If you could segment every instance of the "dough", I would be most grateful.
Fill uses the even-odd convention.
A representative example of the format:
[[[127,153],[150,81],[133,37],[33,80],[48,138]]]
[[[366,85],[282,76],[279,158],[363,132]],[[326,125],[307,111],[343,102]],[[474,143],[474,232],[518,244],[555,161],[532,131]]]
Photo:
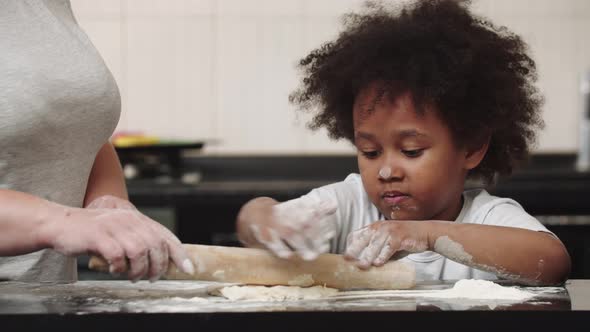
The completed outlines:
[[[212,292],[212,295],[222,296],[232,301],[244,300],[257,301],[291,301],[307,299],[317,299],[335,295],[339,292],[337,289],[320,286],[307,287],[291,286],[274,286],[270,287],[266,286],[230,286],[219,289]]]

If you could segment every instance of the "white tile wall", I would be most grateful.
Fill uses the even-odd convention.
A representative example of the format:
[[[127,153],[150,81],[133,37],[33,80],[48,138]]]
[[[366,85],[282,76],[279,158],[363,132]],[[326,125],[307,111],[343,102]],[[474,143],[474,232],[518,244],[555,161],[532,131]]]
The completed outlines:
[[[287,96],[298,85],[296,62],[315,47],[337,35],[341,14],[359,7],[363,0],[94,0],[71,0],[76,17],[97,47],[117,80],[123,97],[123,113],[117,130],[137,130],[168,137],[196,139],[217,139],[221,142],[205,150],[212,153],[346,153],[354,151],[347,142],[331,142],[322,130],[313,134],[305,125],[310,116],[298,112],[288,103]],[[518,33],[529,43],[540,74],[539,86],[546,99],[543,116],[547,125],[540,135],[538,151],[575,151],[577,147],[577,126],[580,104],[577,93],[578,75],[586,68],[590,68],[590,0],[481,0],[474,3],[474,11],[490,18],[499,25],[504,25]]]

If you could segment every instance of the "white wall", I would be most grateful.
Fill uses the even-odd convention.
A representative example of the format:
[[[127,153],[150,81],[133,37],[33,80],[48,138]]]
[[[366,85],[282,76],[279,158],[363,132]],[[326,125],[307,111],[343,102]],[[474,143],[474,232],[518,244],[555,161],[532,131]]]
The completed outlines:
[[[287,96],[298,85],[296,62],[315,47],[337,35],[341,13],[360,7],[360,0],[71,0],[76,17],[100,51],[119,84],[123,100],[123,111],[118,130],[137,130],[166,137],[219,140],[219,144],[208,146],[207,153],[347,153],[353,151],[347,142],[331,142],[322,131],[315,134],[306,128],[307,117],[298,112],[288,103]],[[590,0],[475,0],[475,11],[482,14],[522,35],[529,44],[540,73],[539,87],[546,97],[544,116],[546,127],[540,135],[538,151],[575,151],[577,147],[577,122],[580,111],[577,84],[578,76],[584,68],[590,68]]]

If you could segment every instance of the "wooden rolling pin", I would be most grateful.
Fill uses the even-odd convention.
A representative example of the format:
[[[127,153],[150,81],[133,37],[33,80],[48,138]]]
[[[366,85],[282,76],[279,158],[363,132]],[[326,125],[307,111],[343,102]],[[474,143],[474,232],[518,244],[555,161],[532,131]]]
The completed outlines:
[[[297,258],[287,260],[276,257],[266,250],[250,248],[230,247],[184,244],[186,249],[195,267],[195,275],[184,274],[171,262],[164,278],[179,280],[200,280],[257,285],[282,285],[303,286],[322,285],[339,289],[409,289],[415,285],[415,271],[413,266],[399,261],[391,261],[380,267],[372,267],[367,270],[362,270],[355,266],[353,262],[346,261],[342,255],[332,254],[323,254],[313,261],[307,261]],[[89,261],[89,269],[103,271],[108,271],[108,264],[104,259],[94,256]]]

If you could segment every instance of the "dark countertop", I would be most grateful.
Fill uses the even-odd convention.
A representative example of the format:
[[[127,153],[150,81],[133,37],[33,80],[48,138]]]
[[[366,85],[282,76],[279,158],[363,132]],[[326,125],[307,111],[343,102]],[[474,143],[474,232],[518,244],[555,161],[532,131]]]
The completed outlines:
[[[338,296],[319,299],[281,302],[263,301],[231,301],[222,297],[209,295],[211,291],[231,284],[213,282],[165,280],[154,283],[143,281],[134,283],[124,280],[87,280],[69,284],[48,284],[9,282],[0,283],[0,313],[53,314],[133,313],[170,313],[191,312],[195,313],[218,312],[244,312],[329,311],[406,311],[507,310],[546,310],[550,311],[571,310],[570,296],[564,287],[520,287],[537,295],[533,298],[525,301],[501,300],[476,300],[445,298],[436,298],[436,292],[454,287],[454,281],[420,283],[411,290],[379,291],[341,291]],[[499,282],[507,286],[514,286],[510,282]],[[583,292],[585,286],[579,286]]]
[[[133,330],[170,328],[173,324],[189,324],[195,331],[203,327],[211,329],[255,327],[265,330],[294,330],[306,327],[312,327],[320,320],[332,328],[363,326],[362,322],[373,325],[395,321],[396,326],[423,327],[432,324],[448,324],[456,319],[460,319],[462,328],[472,323],[479,326],[478,330],[494,330],[506,324],[515,324],[519,326],[539,326],[542,330],[562,324],[564,319],[581,322],[590,323],[590,314],[579,310],[590,310],[590,280],[569,280],[564,287],[538,288],[524,288],[539,295],[526,302],[484,301],[440,299],[416,296],[402,297],[390,294],[383,294],[379,296],[360,296],[329,300],[309,300],[286,302],[232,302],[223,298],[207,296],[207,290],[220,285],[209,282],[179,281],[160,281],[152,284],[144,281],[134,284],[127,281],[83,281],[73,284],[29,284],[10,282],[0,282],[0,322],[3,327],[13,325],[22,328],[74,328],[84,330],[131,326]],[[450,288],[452,283],[425,283],[410,291],[417,294]]]

